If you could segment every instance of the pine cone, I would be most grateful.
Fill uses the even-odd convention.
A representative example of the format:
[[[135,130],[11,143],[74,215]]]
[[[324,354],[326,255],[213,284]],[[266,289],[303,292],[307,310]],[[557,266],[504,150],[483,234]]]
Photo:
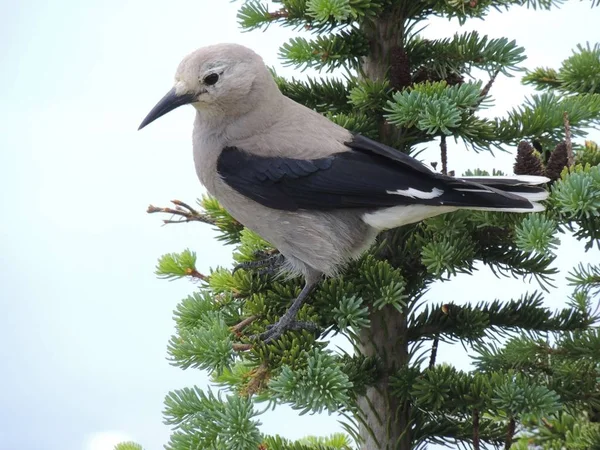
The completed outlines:
[[[533,146],[529,143],[525,141],[521,141],[518,146],[516,159],[513,170],[516,175],[536,175],[541,176],[544,172],[542,164],[537,155],[535,154]]]
[[[392,88],[400,91],[406,87],[410,86],[411,82],[410,66],[408,56],[405,50],[401,47],[394,47],[391,51],[390,81]]]
[[[546,176],[552,180],[556,180],[560,178],[563,168],[568,165],[568,160],[567,147],[565,142],[561,142],[556,146],[554,150],[550,156],[546,169]]]

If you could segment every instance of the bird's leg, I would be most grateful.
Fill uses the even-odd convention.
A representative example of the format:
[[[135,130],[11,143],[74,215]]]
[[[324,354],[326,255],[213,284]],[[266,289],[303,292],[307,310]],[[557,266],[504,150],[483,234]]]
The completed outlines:
[[[248,261],[237,264],[233,269],[233,273],[241,269],[247,270],[252,269],[260,269],[258,272],[259,275],[271,275],[275,273],[284,262],[285,258],[280,253],[262,252],[258,252],[254,255],[260,258],[254,261]]]
[[[260,339],[266,343],[273,341],[279,338],[285,331],[292,330],[308,329],[314,332],[318,330],[317,325],[311,322],[297,321],[295,319],[302,306],[310,294],[318,284],[318,281],[311,282],[307,281],[304,287],[298,296],[294,301],[290,307],[277,323],[269,326],[266,331],[257,336],[253,337]]]

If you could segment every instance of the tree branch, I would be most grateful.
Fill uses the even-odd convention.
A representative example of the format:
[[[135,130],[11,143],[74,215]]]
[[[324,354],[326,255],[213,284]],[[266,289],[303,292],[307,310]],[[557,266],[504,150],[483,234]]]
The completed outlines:
[[[569,118],[566,110],[563,114],[563,118],[565,133],[565,142],[567,149],[567,159],[568,167],[572,167],[574,163],[574,158],[572,144],[570,126]]]
[[[158,207],[151,205],[148,206],[147,211],[148,214],[157,213],[164,213],[169,214],[172,216],[178,216],[178,220],[168,219],[164,219],[163,224],[178,223],[184,223],[196,221],[213,225],[215,225],[215,221],[206,215],[199,212],[184,202],[177,200],[170,200],[175,206],[175,208],[165,207]]]
[[[491,77],[487,84],[485,85],[480,94],[480,98],[478,103],[477,104],[478,107],[484,99],[489,93],[494,82],[497,76],[500,72],[500,71],[501,70],[497,69],[496,70]]]
[[[429,364],[429,369],[433,369],[435,366],[437,353],[439,342],[439,335],[436,335],[433,341],[432,346]]]
[[[447,176],[447,151],[446,136],[442,134],[440,144],[441,154],[442,174]]]

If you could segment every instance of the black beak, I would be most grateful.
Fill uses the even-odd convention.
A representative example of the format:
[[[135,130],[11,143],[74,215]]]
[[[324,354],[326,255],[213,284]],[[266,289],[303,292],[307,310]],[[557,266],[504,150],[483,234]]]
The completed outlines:
[[[194,94],[183,94],[179,95],[175,93],[175,88],[173,88],[159,101],[142,122],[137,130],[140,130],[152,122],[164,115],[180,106],[194,102],[195,98]]]

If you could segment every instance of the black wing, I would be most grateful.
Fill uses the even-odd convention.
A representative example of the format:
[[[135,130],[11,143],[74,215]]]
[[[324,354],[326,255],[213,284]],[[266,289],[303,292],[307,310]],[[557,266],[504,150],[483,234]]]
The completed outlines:
[[[223,150],[218,161],[217,170],[226,183],[241,194],[269,208],[292,211],[300,209],[323,210],[354,208],[370,209],[384,207],[415,204],[461,206],[531,207],[527,200],[482,185],[436,174],[415,159],[391,148],[357,135],[347,144],[348,150],[324,158],[308,160],[274,157],[260,157],[234,147],[228,147]],[[499,203],[497,197],[505,198]],[[459,188],[468,188],[464,192]]]

